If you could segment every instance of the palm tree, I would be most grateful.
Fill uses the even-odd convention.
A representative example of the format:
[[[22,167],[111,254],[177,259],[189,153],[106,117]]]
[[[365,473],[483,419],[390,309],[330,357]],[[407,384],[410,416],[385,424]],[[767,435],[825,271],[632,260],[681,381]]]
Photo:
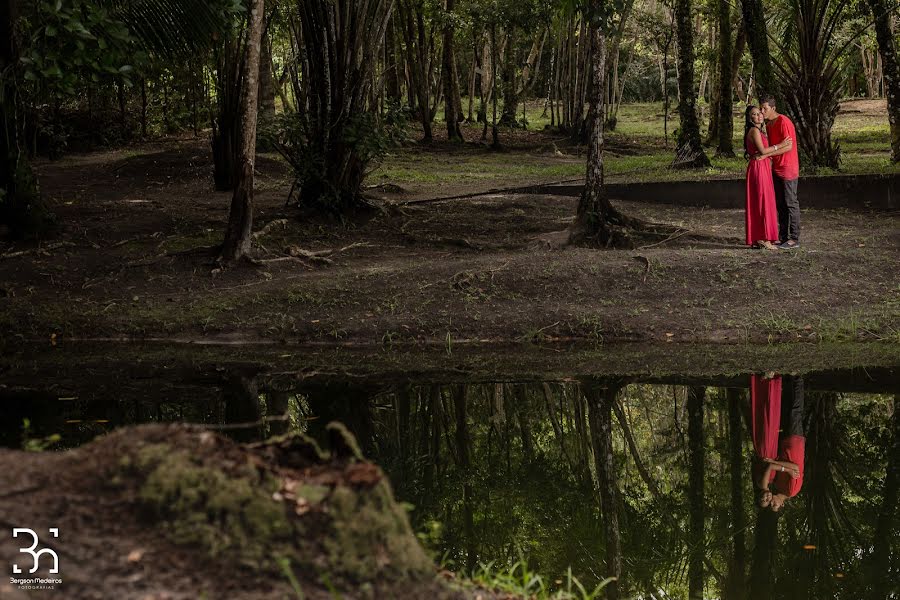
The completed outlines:
[[[789,40],[774,63],[781,94],[786,104],[787,112],[794,119],[800,148],[813,166],[838,168],[840,159],[839,146],[832,141],[831,131],[838,112],[844,74],[841,59],[850,44],[839,44],[837,33],[850,6],[850,0],[789,0],[789,17],[784,29],[792,33],[785,37]]]

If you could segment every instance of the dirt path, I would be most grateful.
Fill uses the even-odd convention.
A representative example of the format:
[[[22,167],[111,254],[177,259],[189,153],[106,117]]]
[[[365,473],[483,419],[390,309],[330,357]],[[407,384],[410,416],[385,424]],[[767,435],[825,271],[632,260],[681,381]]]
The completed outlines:
[[[261,266],[219,271],[208,255],[187,251],[220,241],[230,195],[211,191],[209,153],[205,143],[191,140],[73,157],[40,166],[42,186],[60,220],[60,232],[37,250],[33,244],[0,245],[0,330],[6,340],[117,337],[237,338],[300,342],[439,343],[456,340],[535,341],[572,338],[610,341],[787,341],[900,340],[900,218],[895,214],[819,210],[803,212],[803,249],[792,252],[767,252],[744,249],[742,198],[729,210],[619,203],[630,214],[691,229],[691,234],[637,250],[544,249],[535,239],[566,227],[575,210],[575,199],[549,196],[493,195],[393,209],[366,222],[343,226],[332,223],[301,222],[283,203],[289,184],[282,164],[267,155],[259,159],[257,228],[284,218],[259,239],[259,257],[279,259]],[[326,253],[316,258],[291,258],[301,250]],[[498,187],[515,182],[498,180],[486,187]]]

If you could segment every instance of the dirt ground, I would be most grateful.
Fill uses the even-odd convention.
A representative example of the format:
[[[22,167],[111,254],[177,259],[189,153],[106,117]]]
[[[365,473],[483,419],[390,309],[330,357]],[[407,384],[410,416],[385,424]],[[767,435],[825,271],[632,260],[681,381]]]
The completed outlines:
[[[255,229],[266,232],[257,239],[256,256],[266,263],[222,270],[202,248],[221,242],[230,195],[212,191],[210,153],[206,140],[183,139],[75,156],[37,164],[43,192],[59,219],[59,232],[38,244],[0,242],[0,330],[7,341],[118,338],[381,344],[432,343],[445,345],[468,339],[506,342],[581,339],[597,341],[701,341],[714,342],[900,340],[899,214],[806,209],[802,214],[803,248],[796,251],[759,251],[744,247],[743,198],[735,198],[733,210],[718,210],[647,203],[618,203],[627,214],[690,229],[690,233],[633,250],[549,249],[538,239],[566,227],[577,208],[574,198],[513,194],[491,194],[447,201],[406,204],[435,192],[442,196],[521,183],[500,179],[417,191],[371,190],[394,204],[368,221],[344,224],[303,220],[284,204],[290,182],[283,164],[273,155],[259,156]],[[488,150],[469,144],[456,149],[440,148],[450,160],[474,160]]]
[[[7,578],[0,582],[0,597],[15,600],[31,598],[170,600],[206,598],[243,598],[372,599],[379,598],[452,600],[509,598],[454,581],[451,574],[439,574],[419,545],[380,468],[352,457],[353,447],[333,448],[330,457],[321,457],[299,437],[246,446],[197,427],[152,425],[116,431],[74,451],[30,453],[0,449],[0,522],[4,528],[27,527],[38,533],[42,548],[49,547],[58,555],[58,575],[49,575],[52,557],[41,556],[40,570],[33,577],[62,579],[53,589],[22,589]],[[0,539],[0,554],[6,564],[20,564],[25,579],[32,560],[17,551],[32,540]],[[55,538],[47,530],[52,527],[59,532]]]

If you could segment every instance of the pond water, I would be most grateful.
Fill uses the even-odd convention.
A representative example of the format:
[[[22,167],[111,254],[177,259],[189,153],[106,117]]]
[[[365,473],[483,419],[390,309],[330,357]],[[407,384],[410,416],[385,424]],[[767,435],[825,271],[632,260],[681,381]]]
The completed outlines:
[[[452,570],[501,572],[521,565],[562,587],[571,575],[589,589],[607,577],[606,557],[621,561],[620,589],[626,597],[681,598],[702,587],[705,598],[896,598],[900,579],[898,493],[900,418],[897,414],[900,366],[819,371],[791,375],[775,372],[641,376],[585,375],[496,377],[408,373],[399,368],[363,374],[307,367],[299,371],[191,364],[159,365],[151,361],[112,371],[94,367],[57,373],[52,366],[33,371],[26,386],[22,368],[11,368],[0,382],[0,446],[41,447],[52,434],[61,437],[53,448],[75,447],[112,428],[128,424],[176,421],[207,424],[243,442],[293,430],[322,439],[326,423],[341,420],[355,433],[365,454],[387,471],[398,499],[409,504],[413,527],[437,561]],[[779,510],[760,508],[763,457],[783,461],[769,486]],[[800,478],[779,470],[784,462],[799,465]]]

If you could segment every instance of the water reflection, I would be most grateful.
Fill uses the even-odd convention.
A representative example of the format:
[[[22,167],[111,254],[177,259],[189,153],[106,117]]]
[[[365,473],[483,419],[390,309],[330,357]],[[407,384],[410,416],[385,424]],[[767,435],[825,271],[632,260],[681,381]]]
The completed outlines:
[[[868,381],[865,393],[823,374],[800,377],[772,373],[651,383],[613,378],[573,377],[567,381],[447,383],[398,378],[326,379],[243,371],[205,380],[154,380],[150,386],[121,381],[117,395],[86,385],[75,397],[59,390],[5,392],[0,400],[0,443],[21,446],[23,420],[29,419],[29,438],[62,432],[64,445],[74,446],[115,425],[151,421],[187,421],[214,424],[237,439],[249,440],[293,430],[323,437],[326,423],[340,419],[356,434],[364,451],[389,473],[397,496],[413,506],[411,518],[425,545],[450,568],[472,571],[482,563],[511,564],[525,557],[532,570],[554,579],[569,569],[589,588],[610,575],[619,577],[605,592],[609,598],[897,598],[898,591],[897,525],[900,427],[895,390],[880,392]]]

